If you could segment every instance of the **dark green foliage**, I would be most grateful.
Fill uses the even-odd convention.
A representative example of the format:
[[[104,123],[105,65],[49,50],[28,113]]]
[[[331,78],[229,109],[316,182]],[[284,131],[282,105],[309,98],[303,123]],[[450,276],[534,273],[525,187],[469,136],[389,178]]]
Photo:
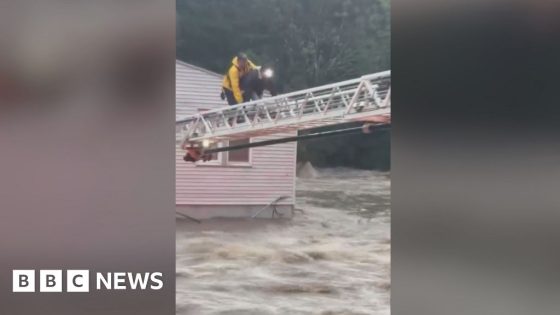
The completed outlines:
[[[390,69],[390,9],[388,0],[177,0],[177,58],[219,73],[225,72],[232,57],[239,51],[244,51],[258,64],[275,67],[277,84],[281,93],[349,79],[365,74]],[[389,169],[389,132],[381,132],[375,135],[353,136],[320,139],[299,144],[298,159],[307,160],[319,166],[347,166],[371,169]]]
[[[373,169],[385,171],[390,169],[390,133],[388,129],[377,130],[372,134],[356,134],[344,135],[305,141],[299,144],[298,151],[298,161],[311,161],[314,166],[321,167],[330,167],[337,166],[352,167],[366,169]],[[314,132],[333,129],[332,127],[326,127],[312,131]],[[350,126],[344,126],[345,129]]]

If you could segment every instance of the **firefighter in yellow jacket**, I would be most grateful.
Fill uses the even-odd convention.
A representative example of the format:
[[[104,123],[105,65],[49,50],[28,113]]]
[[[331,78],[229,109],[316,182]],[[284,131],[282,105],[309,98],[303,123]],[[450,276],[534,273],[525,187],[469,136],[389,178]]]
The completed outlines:
[[[252,63],[248,58],[246,54],[242,53],[233,58],[232,63],[224,78],[222,86],[223,88],[223,92],[222,97],[227,99],[228,105],[234,105],[239,104],[243,102],[243,92],[240,87],[240,79],[251,70],[256,68],[255,64]]]

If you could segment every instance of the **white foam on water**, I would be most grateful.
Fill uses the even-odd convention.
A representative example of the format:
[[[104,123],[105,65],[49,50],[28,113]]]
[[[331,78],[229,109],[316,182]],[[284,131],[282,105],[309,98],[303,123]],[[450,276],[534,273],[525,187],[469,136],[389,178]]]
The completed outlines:
[[[390,277],[390,184],[388,176],[382,173],[342,169],[318,170],[318,177],[298,179],[297,194],[297,208],[302,209],[303,213],[297,212],[292,220],[286,221],[240,220],[236,222],[215,221],[199,224],[183,221],[177,224],[177,294],[177,314],[320,314],[324,315],[345,314],[389,314]]]

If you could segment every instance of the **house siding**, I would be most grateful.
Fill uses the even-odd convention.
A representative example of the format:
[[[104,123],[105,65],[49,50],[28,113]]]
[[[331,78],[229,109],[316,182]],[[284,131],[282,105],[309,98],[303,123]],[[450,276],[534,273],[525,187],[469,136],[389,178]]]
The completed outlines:
[[[251,166],[218,166],[201,163],[197,164],[183,161],[184,152],[177,145],[176,156],[176,205],[181,206],[195,206],[206,205],[210,206],[243,205],[265,205],[280,196],[288,196],[289,198],[279,203],[283,205],[293,205],[295,201],[295,189],[296,143],[287,143],[270,146],[251,148]],[[177,60],[176,67],[176,116],[177,120],[196,113],[201,109],[209,110],[226,106],[226,102],[221,100],[219,96],[221,88],[222,76],[190,65]],[[251,141],[259,141],[284,137],[293,133],[255,138]]]

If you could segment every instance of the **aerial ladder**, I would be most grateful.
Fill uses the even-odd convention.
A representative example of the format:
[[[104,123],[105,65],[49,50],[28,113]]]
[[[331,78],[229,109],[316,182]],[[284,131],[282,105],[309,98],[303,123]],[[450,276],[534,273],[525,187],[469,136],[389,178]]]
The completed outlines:
[[[233,106],[229,106],[192,115],[176,121],[178,131],[176,140],[181,142],[181,146],[186,152],[185,161],[207,160],[213,153],[319,137],[362,131],[371,132],[377,125],[386,125],[390,122],[391,102],[390,98],[391,88],[391,75],[389,70],[354,79],[251,101]],[[368,123],[361,127],[356,127],[258,142],[252,142],[244,145],[219,147],[218,143],[228,140],[244,139],[282,133],[306,130],[321,127],[361,121]]]

